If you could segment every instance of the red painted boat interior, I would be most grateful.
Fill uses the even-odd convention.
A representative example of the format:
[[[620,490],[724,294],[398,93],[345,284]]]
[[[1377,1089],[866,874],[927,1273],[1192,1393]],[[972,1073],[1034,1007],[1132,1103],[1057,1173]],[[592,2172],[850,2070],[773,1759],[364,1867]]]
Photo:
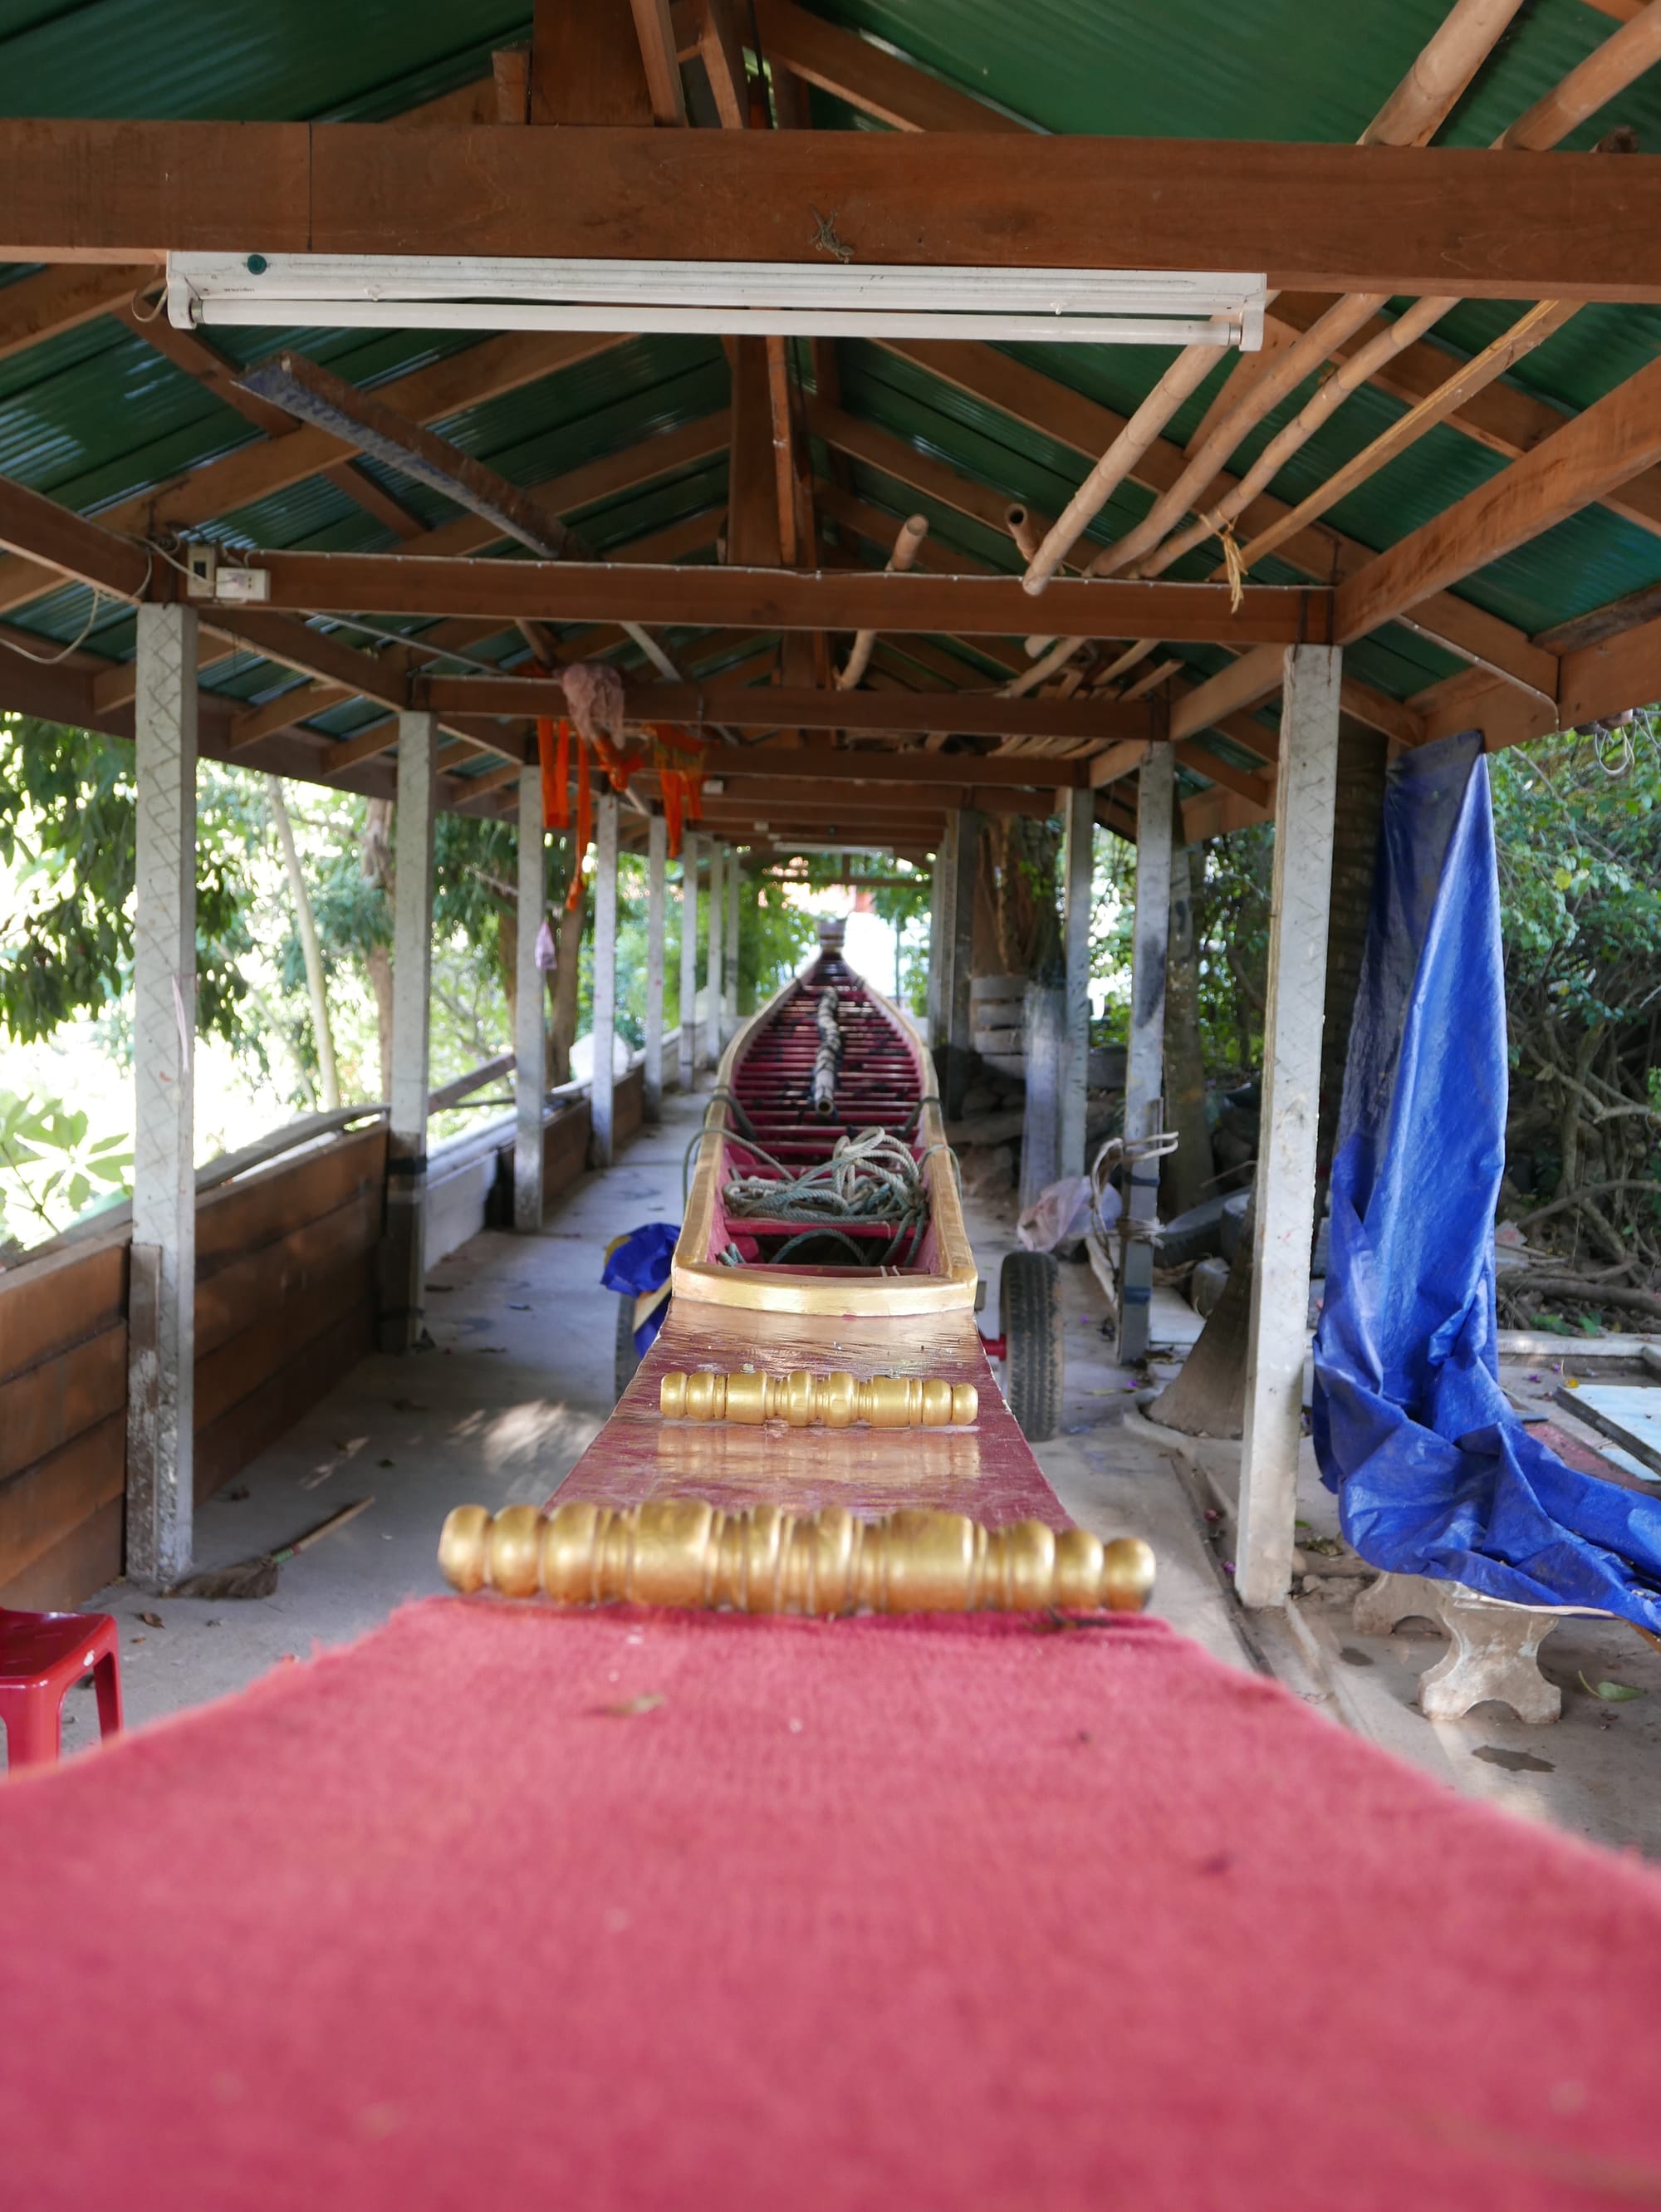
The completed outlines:
[[[925,1092],[917,1047],[840,953],[826,951],[753,1036],[733,1071],[724,1162],[706,1258],[714,1262],[735,1250],[743,1264],[787,1267],[820,1277],[868,1275],[875,1270],[932,1273],[937,1261],[934,1226],[847,1220],[834,1233],[809,1230],[798,1220],[750,1215],[729,1217],[722,1194],[730,1178],[754,1175],[780,1181],[830,1159],[840,1139],[879,1127],[905,1143],[920,1168],[927,1149],[918,1124]],[[812,1102],[812,1079],[819,1048],[818,1009],[823,993],[834,990],[844,1046],[830,1114],[818,1114]],[[844,1238],[860,1249],[857,1260]]]

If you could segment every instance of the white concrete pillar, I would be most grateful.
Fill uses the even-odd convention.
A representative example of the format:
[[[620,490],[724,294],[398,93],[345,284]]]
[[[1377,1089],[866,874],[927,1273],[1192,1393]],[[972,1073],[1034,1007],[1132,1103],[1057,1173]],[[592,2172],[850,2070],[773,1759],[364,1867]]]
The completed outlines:
[[[1243,1601],[1255,1607],[1278,1605],[1288,1595],[1294,1529],[1314,1215],[1315,1171],[1338,737],[1342,648],[1300,646],[1287,651],[1276,793],[1259,1157],[1257,1170],[1252,1286],[1235,1582]]]
[[[947,960],[946,923],[947,881],[949,872],[949,836],[943,837],[934,854],[931,872],[925,1005],[925,1033],[929,1048],[937,1054],[943,1049],[943,986]]]
[[[660,812],[652,814],[648,829],[647,951],[644,1024],[644,1111],[646,1122],[655,1123],[661,1120],[664,1079],[663,1060],[667,823]]]
[[[1089,1019],[1090,925],[1093,905],[1093,874],[1095,793],[1088,788],[1069,789],[1063,794],[1065,836],[1064,873],[1064,1000],[1058,1162],[1058,1176],[1077,1176],[1086,1173],[1086,1119]]]
[[[378,1340],[383,1352],[407,1352],[415,1347],[424,1333],[427,1122],[430,1087],[430,993],[437,743],[435,718],[428,713],[400,714],[397,771],[391,1079],[388,1134],[385,1231]]]
[[[951,1121],[961,1117],[973,1062],[971,983],[975,891],[979,860],[980,815],[971,809],[955,809],[949,813],[949,878],[945,904],[947,955],[942,1001],[945,1037],[941,1093],[945,1117]]]
[[[737,852],[732,849],[728,854],[726,875],[726,924],[724,939],[724,957],[722,1032],[723,1046],[730,1041],[737,1028],[739,981],[741,866]]]
[[[701,1064],[698,1053],[696,997],[698,951],[698,862],[699,840],[696,833],[686,831],[682,836],[679,1010],[679,1073],[682,1090],[691,1091],[695,1066]]]
[[[1127,1141],[1146,1139],[1162,1127],[1163,1044],[1175,763],[1169,744],[1151,744],[1139,768],[1136,895],[1133,926],[1131,1008],[1123,1127]],[[1115,1358],[1122,1366],[1144,1358],[1149,1346],[1155,1249],[1149,1243],[1132,1237],[1124,1247]],[[1157,1159],[1127,1162],[1124,1176],[1125,1214],[1133,1221],[1152,1222],[1156,1217],[1160,1174]]]
[[[707,891],[707,951],[704,1039],[704,1058],[708,1064],[718,1065],[724,1041],[720,1026],[720,1011],[724,977],[724,908],[723,852],[719,845],[712,842]]]
[[[135,1155],[129,1310],[125,1559],[130,1577],[147,1589],[166,1589],[191,1567],[193,1529],[195,1218],[193,1047],[196,999],[196,777],[197,750],[197,614],[188,605],[142,605],[137,611],[136,705],[136,854],[134,944]]]
[[[595,807],[595,922],[592,1004],[593,1073],[591,1095],[591,1155],[595,1165],[604,1168],[612,1164],[615,1146],[615,1084],[614,1064],[615,1040],[618,820],[618,799],[609,790],[599,796]]]
[[[514,1047],[516,1120],[513,1171],[514,1229],[519,1234],[536,1234],[542,1227],[543,1203],[543,1109],[546,1090],[546,1022],[543,975],[536,961],[536,938],[547,909],[545,835],[540,768],[534,762],[524,769],[519,781],[518,844],[518,929]]]

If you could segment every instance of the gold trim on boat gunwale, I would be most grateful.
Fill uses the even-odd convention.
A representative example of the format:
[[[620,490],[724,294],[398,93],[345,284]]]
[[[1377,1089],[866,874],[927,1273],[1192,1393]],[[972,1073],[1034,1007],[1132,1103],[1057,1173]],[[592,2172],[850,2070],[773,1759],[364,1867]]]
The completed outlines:
[[[708,1253],[718,1194],[725,1170],[724,1102],[718,1097],[711,1102],[704,1122],[711,1139],[701,1145],[670,1277],[674,1298],[744,1310],[815,1316],[888,1316],[973,1310],[979,1274],[962,1217],[954,1166],[946,1151],[944,1124],[937,1104],[924,1106],[918,1131],[930,1152],[924,1166],[937,1253],[944,1266],[931,1273],[891,1273],[867,1282],[845,1279],[805,1280],[791,1270],[726,1267],[696,1255]],[[717,1073],[717,1091],[730,1091],[733,1073],[755,1031],[773,1017],[800,980],[794,977],[739,1028],[723,1054]],[[934,1091],[935,1072],[914,1026],[904,1012],[866,982],[868,997],[903,1039],[912,1056],[923,1097]]]
[[[1140,1538],[1100,1540],[1088,1532],[1028,1521],[993,1528],[956,1513],[912,1508],[867,1521],[838,1507],[797,1516],[770,1504],[729,1513],[696,1498],[675,1497],[615,1510],[579,1500],[543,1511],[524,1504],[494,1515],[480,1504],[456,1507],[446,1519],[438,1558],[445,1579],[465,1595],[492,1589],[505,1596],[585,1607],[613,1602],[829,1617],[856,1613],[1143,1611],[1155,1585],[1155,1555]]]

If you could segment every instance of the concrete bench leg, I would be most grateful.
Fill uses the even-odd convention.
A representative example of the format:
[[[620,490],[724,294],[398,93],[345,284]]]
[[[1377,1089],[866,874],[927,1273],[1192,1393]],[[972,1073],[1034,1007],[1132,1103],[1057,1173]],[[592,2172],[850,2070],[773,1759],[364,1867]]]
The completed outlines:
[[[1559,1621],[1557,1614],[1522,1607],[1485,1604],[1458,1585],[1443,1583],[1440,1611],[1453,1640],[1451,1650],[1421,1677],[1417,1694],[1418,1707],[1429,1718],[1459,1718],[1483,1700],[1496,1699],[1510,1705],[1520,1722],[1543,1724],[1560,1719],[1562,1692],[1543,1675],[1537,1662],[1540,1644]]]
[[[1442,1601],[1451,1585],[1427,1577],[1385,1571],[1355,1598],[1353,1611],[1354,1626],[1360,1634],[1390,1635],[1400,1621],[1409,1617],[1422,1617],[1436,1622],[1441,1620]]]

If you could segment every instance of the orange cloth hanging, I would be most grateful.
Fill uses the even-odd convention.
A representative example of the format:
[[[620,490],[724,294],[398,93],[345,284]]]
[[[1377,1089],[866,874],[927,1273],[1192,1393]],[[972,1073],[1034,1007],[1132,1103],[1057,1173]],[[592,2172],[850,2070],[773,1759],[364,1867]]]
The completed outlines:
[[[567,909],[574,912],[580,904],[583,890],[583,868],[591,837],[591,789],[587,748],[579,741],[578,747],[578,768],[577,827],[569,888],[566,902]]]
[[[679,857],[682,848],[682,779],[677,770],[664,769],[660,771],[660,784],[666,828],[668,856],[671,859]]]
[[[536,726],[542,787],[544,829],[566,829],[569,823],[568,785],[569,781],[569,724],[564,717],[558,720],[557,750],[552,718],[539,718]]]
[[[634,769],[640,763],[623,755],[603,733],[596,730],[592,740],[597,763],[604,769],[614,791],[621,795],[626,792]]]

